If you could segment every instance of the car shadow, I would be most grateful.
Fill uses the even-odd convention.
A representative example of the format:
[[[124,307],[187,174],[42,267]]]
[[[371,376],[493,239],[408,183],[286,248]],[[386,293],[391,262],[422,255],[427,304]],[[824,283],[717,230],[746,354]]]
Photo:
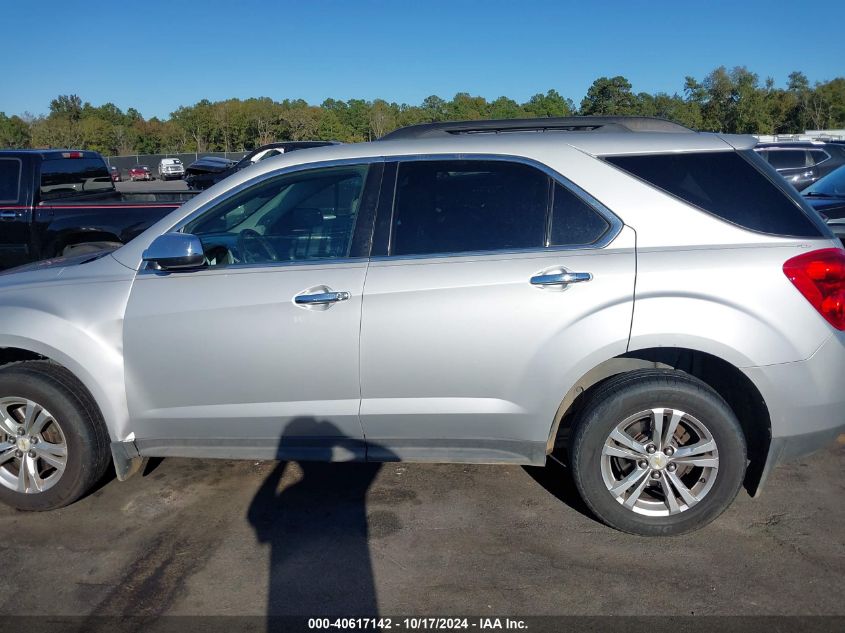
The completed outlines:
[[[525,472],[548,492],[572,509],[595,521],[595,517],[582,499],[577,489],[570,470],[566,465],[566,461],[561,456],[560,461],[549,455],[545,466],[523,466]]]
[[[322,448],[308,450],[308,461],[282,461],[269,473],[248,508],[248,519],[259,542],[270,547],[267,609],[268,631],[277,628],[272,619],[279,616],[376,616],[378,609],[368,538],[366,499],[367,492],[381,468],[380,464],[360,462],[328,463],[338,447],[349,442],[332,423],[299,417],[289,424],[279,443],[279,455],[290,454],[291,439],[301,440],[303,435],[337,439],[335,444],[328,443]]]

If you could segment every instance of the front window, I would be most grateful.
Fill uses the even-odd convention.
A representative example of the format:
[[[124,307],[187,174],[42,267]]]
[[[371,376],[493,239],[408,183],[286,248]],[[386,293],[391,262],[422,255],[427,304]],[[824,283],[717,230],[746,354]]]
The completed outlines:
[[[44,160],[41,166],[41,176],[40,191],[42,199],[48,199],[75,195],[110,191],[114,188],[110,173],[102,160],[93,158],[64,158]]]
[[[368,166],[351,166],[304,171],[278,177],[253,186],[231,197],[186,225],[183,231],[197,236],[201,240],[209,265],[256,264],[343,258],[348,257]]]

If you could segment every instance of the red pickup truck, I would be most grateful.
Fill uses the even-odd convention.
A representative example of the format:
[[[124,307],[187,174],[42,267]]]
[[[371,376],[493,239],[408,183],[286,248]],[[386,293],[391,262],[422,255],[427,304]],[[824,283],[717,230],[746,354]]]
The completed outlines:
[[[68,150],[0,150],[0,269],[79,251],[86,248],[115,248],[130,240],[165,215],[197,193],[188,191],[137,193],[121,193],[116,190],[109,170],[100,154],[90,151]]]

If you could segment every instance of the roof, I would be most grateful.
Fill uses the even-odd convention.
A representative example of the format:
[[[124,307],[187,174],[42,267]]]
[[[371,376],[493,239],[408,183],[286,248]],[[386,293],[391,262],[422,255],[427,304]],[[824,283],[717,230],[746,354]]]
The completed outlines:
[[[51,159],[62,158],[62,153],[73,152],[77,152],[82,153],[84,158],[101,158],[101,154],[95,151],[90,150],[70,149],[43,149],[10,149],[0,150],[0,156],[28,155],[33,156],[39,156],[45,159]]]
[[[402,138],[425,138],[449,135],[494,134],[524,132],[564,132],[619,133],[644,132],[693,133],[691,129],[663,118],[634,116],[575,116],[573,117],[555,117],[541,118],[438,122],[415,125],[400,128],[383,136],[380,140],[394,140]]]
[[[312,148],[305,152],[286,153],[257,163],[264,170],[278,169],[286,164],[293,164],[382,156],[386,158],[413,155],[442,154],[493,154],[531,157],[556,152],[559,148],[569,146],[595,156],[621,154],[687,151],[712,151],[753,148],[757,141],[752,136],[703,133],[670,133],[660,132],[587,134],[577,133],[540,134],[529,132],[515,132],[506,134],[441,135],[421,138],[404,138]]]

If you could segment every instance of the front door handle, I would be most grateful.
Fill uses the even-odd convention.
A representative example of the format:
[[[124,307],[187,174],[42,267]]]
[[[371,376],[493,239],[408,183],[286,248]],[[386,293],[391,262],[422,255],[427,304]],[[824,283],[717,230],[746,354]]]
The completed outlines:
[[[530,284],[537,286],[565,286],[571,284],[585,282],[592,280],[593,276],[591,273],[579,272],[561,272],[557,273],[542,274],[531,277]]]
[[[324,292],[312,294],[304,294],[296,296],[294,300],[296,304],[305,305],[326,305],[350,299],[350,293],[346,291],[331,292]]]
[[[13,220],[18,218],[19,216],[17,211],[0,211],[0,220]]]

